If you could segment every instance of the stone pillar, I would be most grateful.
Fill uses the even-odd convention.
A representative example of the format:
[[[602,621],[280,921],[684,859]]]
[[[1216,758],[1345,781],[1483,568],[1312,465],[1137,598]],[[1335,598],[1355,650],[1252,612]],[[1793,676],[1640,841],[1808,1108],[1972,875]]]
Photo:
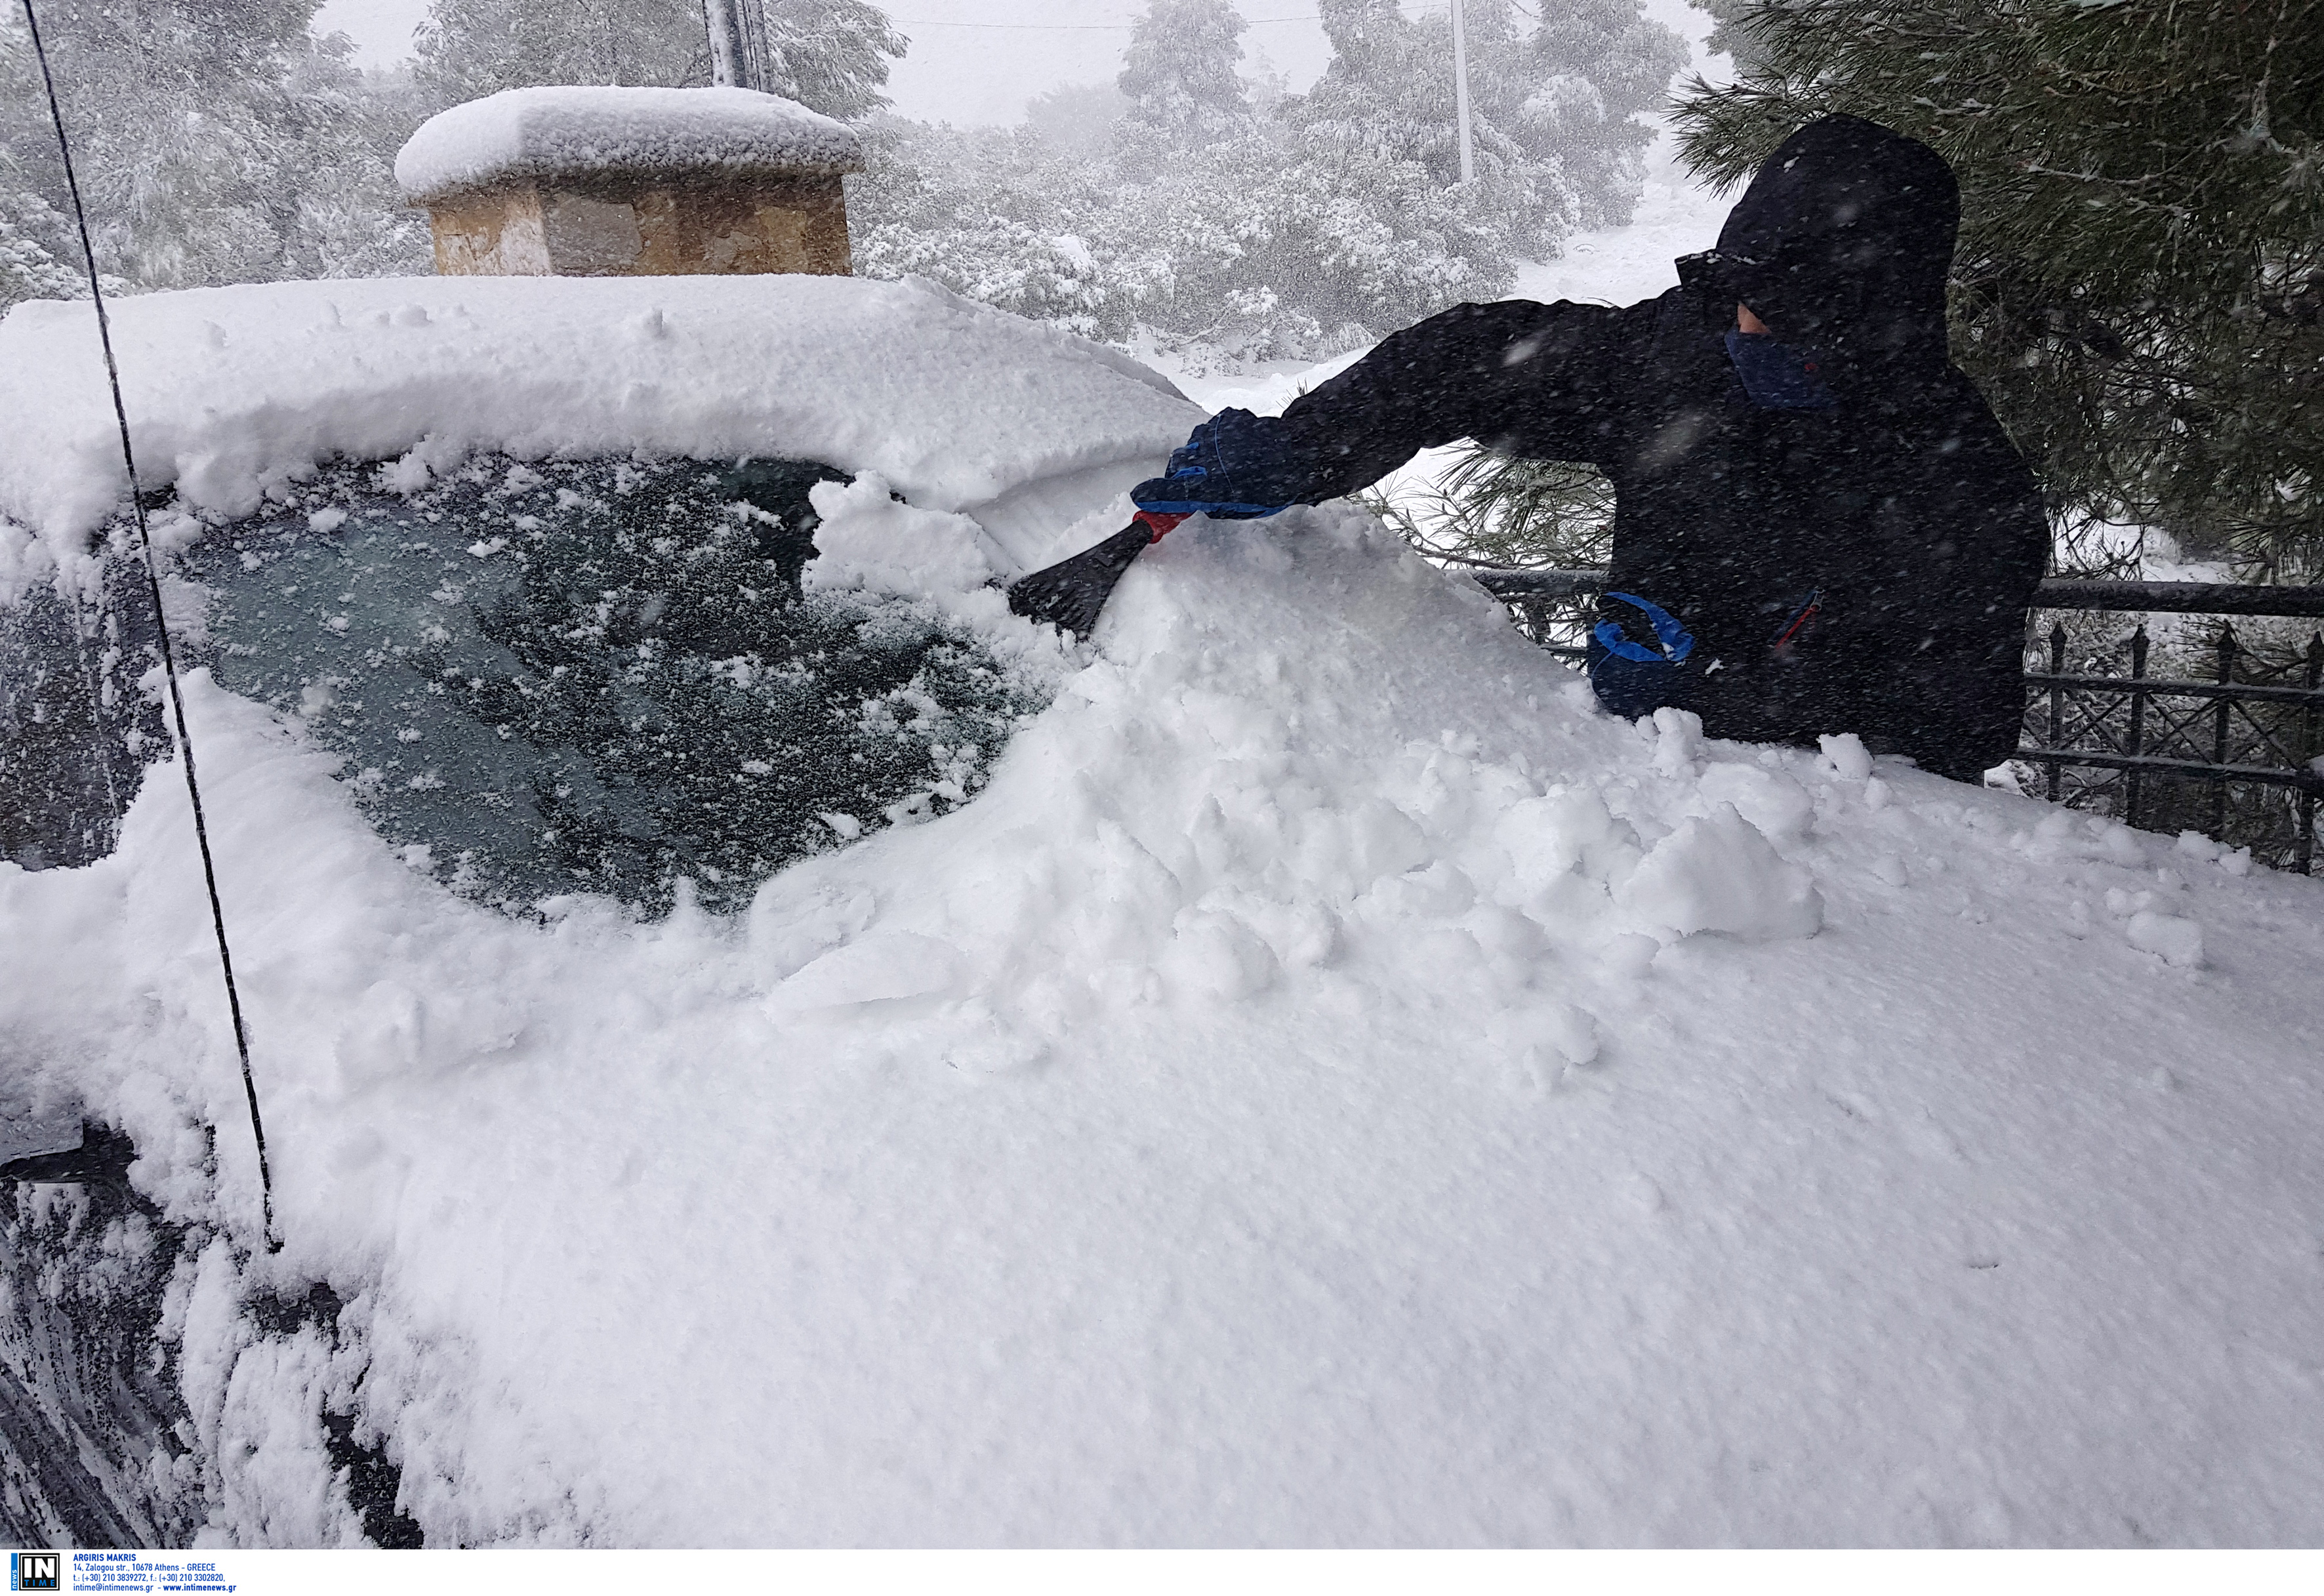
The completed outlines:
[[[439,275],[661,275],[799,272],[845,275],[851,267],[842,174],[861,169],[860,143],[852,129],[779,97],[740,88],[681,89],[552,88],[507,91],[446,111],[421,126],[397,158],[397,176],[409,202],[429,210]]]

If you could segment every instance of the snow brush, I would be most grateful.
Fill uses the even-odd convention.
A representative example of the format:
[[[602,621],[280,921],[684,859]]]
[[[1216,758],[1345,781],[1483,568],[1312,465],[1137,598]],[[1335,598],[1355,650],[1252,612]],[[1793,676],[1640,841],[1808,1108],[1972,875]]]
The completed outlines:
[[[1138,555],[1187,518],[1184,514],[1140,510],[1121,530],[1074,556],[1019,579],[1006,590],[1010,607],[1015,613],[1038,623],[1047,623],[1084,639],[1091,635],[1110,594]]]

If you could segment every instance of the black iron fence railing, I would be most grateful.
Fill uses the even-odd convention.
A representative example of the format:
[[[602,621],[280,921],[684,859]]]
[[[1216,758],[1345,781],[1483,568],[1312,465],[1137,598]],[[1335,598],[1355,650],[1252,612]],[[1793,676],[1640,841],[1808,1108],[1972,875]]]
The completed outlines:
[[[2037,668],[2026,672],[2029,698],[2025,743],[2016,755],[2051,800],[2107,812],[2135,826],[2163,832],[2196,830],[2226,844],[2249,846],[2261,861],[2309,874],[2315,869],[2318,812],[2324,788],[2324,631],[2310,631],[2303,645],[2295,632],[2220,620],[2215,630],[2176,623],[2165,635],[2163,669],[2153,669],[2157,643],[2144,615],[2307,617],[2324,614],[2313,603],[2324,591],[2234,589],[2226,599],[2151,596],[2142,602],[2058,605],[2142,614],[2130,636],[2076,634],[2062,616],[2052,615]]]
[[[1587,656],[1583,641],[1587,635],[1592,600],[1604,587],[1608,572],[1599,568],[1516,568],[1480,567],[1468,571],[1489,591],[1506,603],[1521,632],[1548,652],[1577,662]]]
[[[2301,641],[2280,625],[2220,621],[2215,631],[2178,622],[2163,631],[2162,674],[2150,674],[2158,643],[2143,616],[2324,618],[2324,587],[2051,579],[2043,583],[2035,602],[2026,733],[2016,756],[2035,790],[2052,801],[2107,813],[2147,830],[2197,830],[2227,844],[2250,846],[2257,860],[2309,874],[2315,870],[2319,807],[2324,807],[2324,628]],[[1583,657],[1591,600],[1605,585],[1603,570],[1482,568],[1471,574],[1508,605],[1520,629],[1547,650],[1572,660]],[[2064,619],[2091,615],[2143,617],[2126,639],[2121,626]]]

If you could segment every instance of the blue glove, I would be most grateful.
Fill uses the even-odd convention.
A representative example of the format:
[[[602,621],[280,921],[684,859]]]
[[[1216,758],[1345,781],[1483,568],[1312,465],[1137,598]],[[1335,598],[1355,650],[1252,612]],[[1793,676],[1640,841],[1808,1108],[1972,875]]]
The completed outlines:
[[[1228,409],[1196,428],[1185,444],[1170,456],[1166,475],[1139,483],[1130,495],[1141,510],[1170,514],[1204,514],[1218,519],[1246,519],[1270,516],[1303,500],[1307,471],[1304,464],[1286,456],[1280,444],[1280,424],[1240,409]]]

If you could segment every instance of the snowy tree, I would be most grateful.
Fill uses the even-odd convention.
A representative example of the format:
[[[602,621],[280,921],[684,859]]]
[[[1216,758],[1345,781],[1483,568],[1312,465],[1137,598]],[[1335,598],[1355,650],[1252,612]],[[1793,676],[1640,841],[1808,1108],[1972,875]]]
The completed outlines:
[[[280,176],[295,189],[296,204],[285,238],[281,275],[305,278],[357,277],[420,273],[430,270],[429,231],[423,214],[406,206],[393,178],[394,155],[426,113],[409,72],[362,72],[350,64],[354,46],[344,33],[312,41],[286,81],[293,139],[287,147]]]
[[[1227,0],[1154,0],[1136,22],[1117,86],[1132,106],[1129,126],[1161,149],[1175,151],[1203,147],[1246,133],[1254,116],[1249,96],[1236,68],[1243,52],[1240,39],[1248,24]]]
[[[858,269],[871,275],[921,271],[970,295],[1023,313],[1052,316],[1101,338],[1204,345],[1236,357],[1319,356],[1363,343],[1452,303],[1505,291],[1523,218],[1542,211],[1537,189],[1509,182],[1499,170],[1464,190],[1406,149],[1349,135],[1326,117],[1301,125],[1251,110],[1238,76],[1240,20],[1219,0],[1160,0],[1142,21],[1119,86],[1130,106],[1109,152],[1068,146],[1031,129],[965,134],[890,121],[877,125],[868,173],[850,186]]]
[[[674,87],[700,86],[710,81],[707,39],[701,0],[435,0],[419,37],[415,73],[420,90],[438,108],[511,88],[553,84],[613,84]],[[749,21],[764,44],[768,89],[839,118],[855,121],[881,107],[890,60],[901,58],[908,45],[879,8],[862,0],[756,0],[758,10]]]
[[[1511,0],[1470,0],[1464,7],[1474,159],[1480,178],[1499,184],[1523,252],[1546,257],[1568,228],[1626,224],[1644,179],[1643,152],[1654,134],[1636,116],[1663,102],[1672,78],[1687,59],[1683,39],[1644,16],[1639,0],[1578,0],[1544,11],[1538,25],[1526,32]],[[1322,81],[1288,113],[1296,123],[1316,129],[1344,148],[1377,158],[1418,161],[1446,183],[1458,180],[1459,160],[1448,14],[1407,20],[1391,0],[1326,0],[1320,11],[1335,55]]]
[[[1447,21],[1441,29],[1404,17],[1395,0],[1321,0],[1319,14],[1333,53],[1323,77],[1310,91],[1286,106],[1287,119],[1358,161],[1421,163],[1443,184],[1459,180],[1454,84]],[[1488,167],[1504,164],[1516,152],[1499,127],[1483,95],[1472,102],[1475,143]],[[1471,52],[1474,76],[1489,79],[1493,74],[1489,5],[1471,7],[1476,48]]]
[[[1098,84],[1065,85],[1047,90],[1026,102],[1027,126],[1045,142],[1061,152],[1085,161],[1100,158],[1111,148],[1116,125],[1130,113],[1131,104],[1112,81]]]
[[[889,78],[889,61],[904,57],[909,42],[891,26],[884,12],[862,0],[758,0],[770,69],[768,90],[794,99],[823,114],[851,122],[868,116],[889,103],[880,91]]]
[[[424,259],[415,242],[425,232],[392,196],[386,162],[400,131],[378,120],[365,78],[347,66],[345,37],[316,42],[308,32],[316,0],[243,0],[228,8],[193,0],[88,0],[47,13],[44,31],[101,265],[139,287],[172,287],[414,265]],[[25,238],[55,260],[71,262],[41,230],[69,203],[21,12],[0,20],[0,180],[19,196],[8,202],[12,259],[29,262]]]
[[[2316,0],[2123,0],[2112,5],[1988,5],[1975,0],[1788,0],[1745,14],[1763,64],[1729,89],[1698,92],[1683,109],[1683,155],[1700,172],[1738,180],[1794,127],[1826,111],[1862,115],[1931,143],[1960,176],[1964,215],[1951,295],[1953,348],[2038,468],[2062,526],[2086,516],[2163,528],[2185,549],[2241,557],[2256,575],[2324,572],[2324,9]]]
[[[864,125],[867,172],[847,180],[855,271],[868,277],[928,276],[973,299],[1028,317],[1058,321],[1090,337],[1126,339],[1135,318],[1122,273],[1102,266],[1085,235],[1116,200],[1110,169],[1103,162],[1062,152],[1031,129],[925,127],[884,115]]]
[[[1320,181],[1317,246],[1343,291],[1322,309],[1325,323],[1342,314],[1376,337],[1400,323],[1380,313],[1391,305],[1421,316],[1465,298],[1493,298],[1507,290],[1517,257],[1554,257],[1579,208],[1556,156],[1533,157],[1503,130],[1496,109],[1512,97],[1494,90],[1510,51],[1490,1],[1472,6],[1472,126],[1477,180],[1462,187],[1448,14],[1412,22],[1389,0],[1325,0],[1320,11],[1335,55],[1322,79],[1306,94],[1286,102],[1283,120],[1298,134],[1296,180]],[[1411,291],[1431,279],[1451,297]]]
[[[49,12],[45,35],[101,261],[128,278],[154,286],[271,276],[281,247],[281,196],[263,180],[288,132],[275,89],[305,44],[309,5],[253,6],[234,15],[232,26],[186,5],[96,0],[66,12]],[[0,98],[5,143],[18,171],[38,174],[38,192],[57,211],[66,209],[65,187],[20,11],[5,21],[7,94]]]
[[[684,86],[707,83],[710,58],[703,14],[697,0],[435,0],[418,34],[414,78],[432,107],[457,104],[510,88],[558,84]]]
[[[1514,270],[1505,205],[1492,183],[1450,189],[1418,161],[1347,158],[1314,134],[1276,127],[1208,152],[1204,159],[1176,165],[1112,213],[1113,226],[1102,231],[1120,260],[1135,263],[1146,320],[1170,337],[1200,341],[1254,357],[1315,356],[1373,341],[1385,333],[1464,300],[1491,298],[1505,291]]]
[[[1236,66],[1242,59],[1243,18],[1227,0],[1153,0],[1133,24],[1116,87],[1130,102],[1129,112],[1114,124],[1114,140],[1122,178],[1130,182],[1148,182],[1167,167],[1253,133],[1259,122]]]
[[[1637,116],[1665,105],[1673,79],[1690,58],[1683,37],[1643,15],[1639,0],[1567,0],[1544,10],[1540,25],[1523,49],[1526,76],[1538,86],[1513,118],[1513,130],[1530,153],[1556,153],[1581,202],[1581,225],[1590,227],[1628,225],[1645,177],[1644,152],[1655,135]]]

